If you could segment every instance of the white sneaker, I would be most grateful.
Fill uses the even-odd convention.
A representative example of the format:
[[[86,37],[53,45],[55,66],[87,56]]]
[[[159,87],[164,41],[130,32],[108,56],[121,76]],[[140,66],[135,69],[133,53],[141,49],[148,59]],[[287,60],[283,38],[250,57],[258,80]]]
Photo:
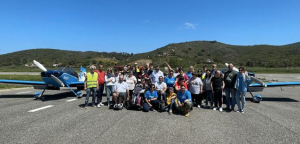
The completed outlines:
[[[99,104],[96,106],[99,108],[102,106]]]
[[[239,110],[235,111],[239,113],[241,111]]]
[[[215,111],[218,109],[216,107],[212,109]]]
[[[101,101],[99,104],[101,105],[99,106],[103,106],[104,104],[103,105]]]
[[[222,107],[218,109],[220,110],[218,111],[222,112],[223,111]]]
[[[240,112],[244,114],[245,113],[243,109],[242,111]]]
[[[201,108],[201,106],[199,105],[196,107]]]
[[[172,110],[173,109],[169,110],[169,114],[172,114]]]
[[[123,107],[123,103],[122,104],[121,102],[120,107]]]

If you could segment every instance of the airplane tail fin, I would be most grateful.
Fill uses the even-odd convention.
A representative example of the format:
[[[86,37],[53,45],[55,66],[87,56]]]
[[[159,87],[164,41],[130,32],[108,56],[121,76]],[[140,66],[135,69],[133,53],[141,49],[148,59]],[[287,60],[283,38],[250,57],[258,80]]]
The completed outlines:
[[[85,81],[86,69],[81,66],[80,69],[79,77],[79,81]]]

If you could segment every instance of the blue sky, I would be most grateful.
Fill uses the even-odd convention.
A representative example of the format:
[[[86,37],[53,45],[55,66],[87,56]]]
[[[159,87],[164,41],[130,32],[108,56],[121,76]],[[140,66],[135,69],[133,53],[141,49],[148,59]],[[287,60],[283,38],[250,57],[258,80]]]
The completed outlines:
[[[151,51],[171,43],[200,40],[216,40],[224,43],[238,45],[251,45],[260,44],[283,45],[300,41],[300,0],[190,0],[185,1],[179,0],[0,0],[0,54],[8,53],[21,50],[36,48],[52,48],[65,50],[110,52],[114,51],[119,52],[138,53]]]

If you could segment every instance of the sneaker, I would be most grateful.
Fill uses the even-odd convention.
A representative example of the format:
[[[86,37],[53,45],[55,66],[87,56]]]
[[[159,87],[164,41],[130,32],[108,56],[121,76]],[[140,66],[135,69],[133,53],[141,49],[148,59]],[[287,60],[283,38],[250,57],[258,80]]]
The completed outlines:
[[[87,109],[89,107],[85,106],[84,108]]]
[[[213,109],[213,106],[210,106],[210,109]]]
[[[201,106],[199,105],[196,107],[201,108]]]
[[[239,113],[241,111],[239,110],[235,111]]]
[[[118,105],[119,104],[116,104],[112,107],[116,108]]]
[[[244,114],[245,113],[243,109],[242,111],[240,112]]]
[[[218,109],[220,110],[218,111],[222,112],[223,111],[222,107]]]
[[[100,104],[100,106],[103,106],[104,104],[103,105],[101,101],[98,105]]]
[[[172,110],[169,110],[169,114],[172,114]]]
[[[189,113],[188,111],[185,115],[185,117],[189,117]]]
[[[216,107],[212,109],[215,111],[218,109]]]
[[[121,106],[119,107],[123,107],[123,103],[119,104]]]
[[[99,108],[102,106],[99,104],[96,106]]]

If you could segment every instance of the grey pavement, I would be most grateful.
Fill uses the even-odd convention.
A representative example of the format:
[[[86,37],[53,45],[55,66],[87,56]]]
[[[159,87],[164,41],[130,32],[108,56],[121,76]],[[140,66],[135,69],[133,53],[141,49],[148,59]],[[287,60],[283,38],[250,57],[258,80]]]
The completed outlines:
[[[274,82],[279,81],[277,82],[293,81],[300,81],[300,74],[256,74],[256,77],[265,79],[271,82],[273,81]]]
[[[5,91],[0,92],[0,143],[9,143],[300,143],[300,105],[299,88],[285,88],[282,92],[280,88],[273,88],[265,89],[263,93],[263,101],[259,104],[251,102],[250,94],[247,94],[247,102],[245,114],[234,112],[220,112],[207,109],[202,109],[194,108],[189,117],[185,117],[181,115],[155,112],[150,112],[146,113],[141,111],[129,110],[114,111],[105,106],[98,108],[91,108],[85,109],[80,106],[84,103],[84,98],[68,102],[66,101],[75,98],[68,90],[54,91],[49,90],[45,92],[46,97],[44,101],[36,100],[33,99],[33,94],[36,90],[30,88],[17,90]],[[49,105],[54,105],[52,107],[35,112],[28,112],[28,111]]]

